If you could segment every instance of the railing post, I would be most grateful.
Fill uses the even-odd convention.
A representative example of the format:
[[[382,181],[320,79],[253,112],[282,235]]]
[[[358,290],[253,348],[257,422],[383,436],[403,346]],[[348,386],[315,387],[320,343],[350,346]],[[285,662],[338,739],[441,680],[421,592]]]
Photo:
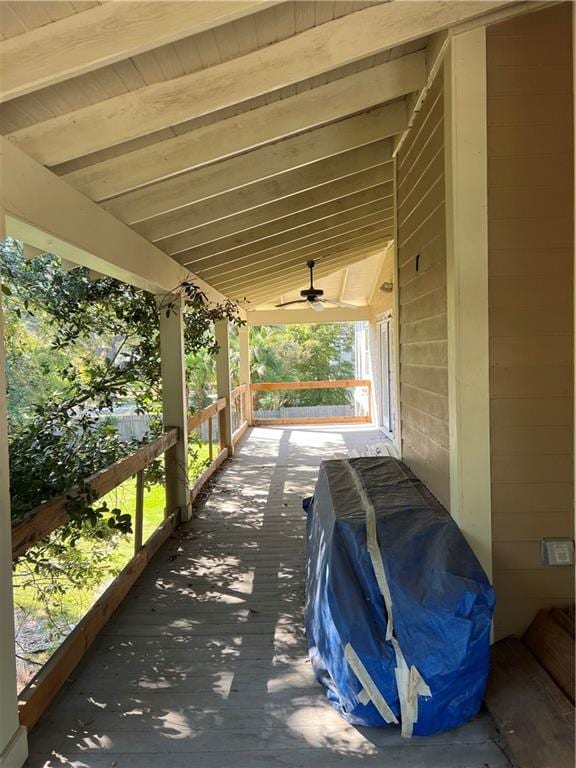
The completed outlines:
[[[247,421],[249,425],[252,425],[253,415],[250,371],[249,326],[243,326],[239,328],[239,384],[247,384],[247,391],[243,397],[244,407],[244,417]]]
[[[208,443],[209,459],[211,463],[213,459],[213,415],[208,420]]]
[[[28,754],[26,731],[19,723],[14,635],[14,613],[12,576],[11,523],[9,487],[9,470],[5,367],[4,356],[3,314],[0,300],[0,765],[18,768],[24,764]],[[4,239],[4,213],[0,208],[0,239]]]
[[[136,491],[135,514],[134,537],[134,553],[137,554],[142,546],[143,542],[143,526],[144,504],[144,470],[139,470],[136,476]]]
[[[220,320],[215,322],[215,336],[219,349],[216,359],[217,391],[218,398],[226,398],[226,407],[220,413],[220,443],[221,449],[228,448],[228,455],[232,457],[234,450],[232,436],[232,412],[230,370],[229,343],[229,326],[227,320]]]
[[[165,427],[177,427],[179,432],[178,442],[165,454],[166,482],[166,500],[168,514],[178,508],[182,521],[189,520],[191,516],[191,505],[189,499],[188,468],[188,432],[187,428],[188,410],[186,387],[184,345],[184,299],[180,295],[171,311],[160,310],[160,338],[163,416]]]

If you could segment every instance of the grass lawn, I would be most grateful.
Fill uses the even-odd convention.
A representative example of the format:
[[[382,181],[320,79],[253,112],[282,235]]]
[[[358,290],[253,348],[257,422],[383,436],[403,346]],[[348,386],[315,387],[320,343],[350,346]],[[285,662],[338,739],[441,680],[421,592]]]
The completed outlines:
[[[110,552],[99,562],[110,569],[111,573],[97,587],[69,587],[64,576],[61,583],[66,586],[66,591],[60,594],[55,594],[49,608],[50,615],[56,624],[65,628],[73,625],[79,621],[114,577],[129,561],[134,553],[134,534],[129,534],[124,536],[120,535],[110,543]],[[23,621],[46,623],[46,610],[43,604],[39,602],[37,589],[33,587],[22,587],[17,585],[25,575],[26,563],[17,565],[14,575],[15,584],[14,593],[15,604],[20,608],[17,617],[17,625]],[[143,524],[143,538],[144,542],[152,534],[164,518],[165,498],[165,490],[163,485],[155,485],[145,490]],[[118,507],[124,512],[134,515],[136,494],[136,478],[131,478],[108,494],[104,498],[110,508]],[[205,468],[209,456],[208,443],[194,444],[190,452],[190,480],[192,484]],[[77,546],[85,553],[89,551],[90,542],[80,542]],[[54,649],[61,642],[62,636],[53,640]],[[214,445],[214,458],[218,455],[219,447]]]

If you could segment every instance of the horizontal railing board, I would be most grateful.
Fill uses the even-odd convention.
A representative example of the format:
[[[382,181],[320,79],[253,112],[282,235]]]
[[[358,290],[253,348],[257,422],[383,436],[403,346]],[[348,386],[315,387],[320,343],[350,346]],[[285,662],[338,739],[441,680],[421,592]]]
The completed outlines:
[[[242,384],[231,390],[230,396],[231,394],[231,399],[233,399],[237,397],[248,390],[248,384]]]
[[[371,423],[372,420],[370,416],[352,416],[348,417],[320,417],[276,419],[254,419],[254,425],[259,426],[286,425],[301,425],[351,423]]]
[[[276,391],[306,389],[339,388],[350,388],[362,386],[367,387],[371,386],[370,380],[366,379],[349,379],[345,380],[328,380],[299,382],[293,381],[279,382],[251,383],[251,391]]]
[[[216,402],[205,408],[191,415],[188,420],[188,430],[190,431],[197,428],[217,413],[223,410],[226,406],[226,398],[219,398]]]
[[[152,557],[171,534],[177,525],[177,515],[173,512],[156,530],[71,632],[62,644],[33,679],[20,694],[20,723],[29,729],[33,727],[59,691],[97,636],[121,603],[131,587],[136,581]]]
[[[12,527],[12,551],[13,559],[21,556],[35,543],[45,538],[69,519],[66,506],[70,498],[82,491],[76,486],[62,496],[42,504],[34,509],[23,519],[15,522]],[[178,437],[178,429],[172,428],[156,439],[141,448],[131,455],[92,475],[85,481],[99,498],[112,490],[145,467],[176,444]]]

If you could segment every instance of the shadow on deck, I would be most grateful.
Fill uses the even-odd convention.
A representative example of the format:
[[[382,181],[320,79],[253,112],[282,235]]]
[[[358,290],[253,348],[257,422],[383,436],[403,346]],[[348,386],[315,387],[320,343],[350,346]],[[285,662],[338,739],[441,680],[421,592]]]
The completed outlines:
[[[160,551],[30,738],[30,768],[67,765],[79,768],[156,768],[160,763],[175,768],[265,768],[282,767],[349,768],[356,766],[450,768],[501,768],[508,765],[491,720],[485,713],[461,729],[431,738],[401,739],[398,729],[358,729],[347,725],[327,703],[322,689],[316,684],[307,659],[303,627],[304,571],[304,518],[300,500],[312,491],[321,460],[382,439],[379,432],[370,428],[254,428],[236,458],[226,464],[204,502],[199,517],[180,529]]]

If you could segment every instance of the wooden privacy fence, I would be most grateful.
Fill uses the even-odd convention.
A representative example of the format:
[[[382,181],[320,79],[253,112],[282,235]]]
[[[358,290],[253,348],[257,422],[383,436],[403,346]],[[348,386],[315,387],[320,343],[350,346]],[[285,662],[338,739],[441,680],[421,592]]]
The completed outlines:
[[[179,510],[166,507],[164,520],[143,544],[144,482],[144,470],[156,459],[174,449],[179,439],[178,429],[172,428],[135,452],[88,478],[83,487],[76,486],[61,496],[37,507],[12,526],[12,555],[14,559],[24,554],[31,546],[44,539],[69,520],[67,505],[71,498],[89,489],[98,499],[110,492],[132,477],[136,477],[136,492],[134,522],[134,555],[21,693],[19,697],[21,723],[30,729],[36,723],[104,626],[118,607],[149,561],[174,530],[179,521]],[[224,442],[222,423],[227,402],[226,398],[221,398],[210,406],[192,415],[188,421],[188,431],[193,430],[208,422],[210,463],[191,488],[189,494],[190,502],[195,499],[203,485],[228,456],[228,449]],[[219,454],[214,456],[213,436],[214,430],[213,420],[217,417],[221,420]],[[246,397],[247,388],[246,384],[233,391],[231,400]],[[248,425],[244,417],[235,433],[235,443],[239,440]],[[166,488],[166,500],[175,497]]]
[[[350,389],[360,387],[367,388],[367,415],[335,416],[275,418],[253,419],[252,424],[258,425],[320,424],[341,423],[371,423],[372,419],[371,403],[372,399],[371,388],[371,379],[348,379],[346,380],[330,380],[299,382],[300,381],[253,383],[250,386],[251,393],[258,392],[327,389]]]

